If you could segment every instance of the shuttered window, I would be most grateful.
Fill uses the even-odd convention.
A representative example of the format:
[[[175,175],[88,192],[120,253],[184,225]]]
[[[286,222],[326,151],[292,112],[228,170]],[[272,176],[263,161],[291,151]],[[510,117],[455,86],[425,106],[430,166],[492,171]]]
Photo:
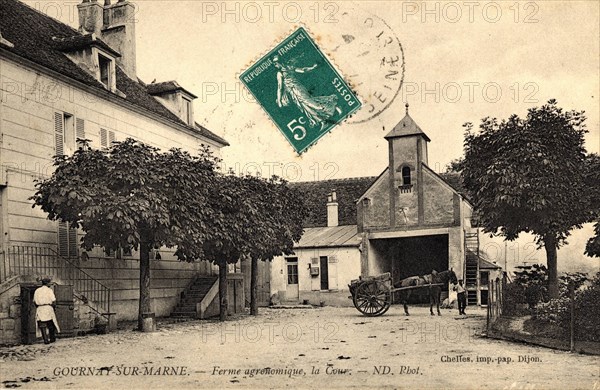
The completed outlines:
[[[78,243],[77,236],[78,238],[77,229],[69,227],[68,231],[69,247],[69,257],[72,258],[76,258],[78,255]]]
[[[84,143],[78,140],[84,140],[85,138],[85,122],[82,118],[77,118],[76,121],[75,125],[76,129],[76,134],[77,146],[78,148],[82,148]]]
[[[58,229],[58,251],[60,256],[66,258],[76,258],[78,255],[78,240],[77,229],[71,228],[68,223],[64,222],[59,222]]]
[[[106,148],[106,147],[110,147],[115,140],[116,142],[115,134],[113,131],[109,131],[105,129],[101,128],[100,131],[100,137],[101,147]]]
[[[65,258],[69,256],[68,233],[68,224],[64,222],[59,222],[58,231],[58,251],[60,256]]]
[[[107,134],[107,130],[102,128],[100,130],[100,139],[101,147],[107,147],[108,143]]]
[[[64,121],[62,113],[54,112],[54,120],[55,142],[55,155],[64,155]]]
[[[84,120],[79,118],[75,119],[71,114],[60,112],[54,112],[54,128],[55,150],[55,155],[70,155],[75,151],[76,143],[76,138],[85,138],[84,124]]]

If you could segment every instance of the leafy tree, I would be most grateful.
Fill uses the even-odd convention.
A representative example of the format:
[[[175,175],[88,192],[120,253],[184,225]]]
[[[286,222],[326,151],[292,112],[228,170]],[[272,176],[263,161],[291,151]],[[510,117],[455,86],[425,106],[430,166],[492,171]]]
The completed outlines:
[[[140,290],[138,328],[146,331],[142,314],[151,312],[150,297],[150,249],[162,246],[177,247],[176,255],[183,260],[202,258],[208,223],[213,218],[212,209],[206,206],[210,189],[214,187],[216,159],[211,156],[207,148],[202,149],[200,156],[193,156],[176,148],[162,154],[155,148],[130,139],[115,144],[109,149],[98,150],[89,148],[87,142],[71,156],[55,156],[55,172],[50,178],[36,184],[37,190],[32,199],[37,206],[47,213],[50,220],[58,220],[70,223],[72,227],[83,229],[82,247],[90,251],[95,245],[110,249],[130,247],[140,252]]]
[[[210,261],[219,267],[219,286],[220,318],[221,322],[226,319],[228,304],[227,297],[228,293],[227,278],[228,265],[237,263],[247,251],[248,237],[252,236],[253,222],[260,216],[260,209],[252,197],[248,196],[243,179],[232,174],[216,176],[216,185],[210,188],[207,207],[215,211],[210,225],[211,235],[204,243],[204,260]]]
[[[241,177],[230,174],[218,178],[218,185],[211,194],[208,206],[216,210],[212,224],[213,233],[205,242],[204,247],[205,259],[219,266],[220,319],[224,321],[227,311],[227,265],[235,263],[243,257],[251,258],[251,314],[257,314],[257,278],[258,260],[271,260],[276,256],[292,253],[294,242],[299,240],[303,232],[302,223],[306,213],[299,194],[288,186],[281,178],[273,177],[268,180],[249,175]]]
[[[574,290],[578,290],[582,286],[589,280],[587,273],[579,272],[572,273],[566,273],[559,277],[561,293],[562,296],[567,296],[569,286],[573,286]]]
[[[463,169],[462,165],[463,165],[464,160],[461,156],[461,158],[458,158],[454,159],[447,164],[445,168],[445,173],[460,173]]]
[[[520,271],[515,271],[515,279],[514,284],[521,287],[522,298],[529,305],[530,309],[535,307],[540,302],[544,302],[548,300],[548,268],[542,264],[535,264],[531,266],[519,266]]]
[[[252,229],[248,230],[253,236],[248,238],[248,243],[246,249],[251,262],[251,314],[255,316],[258,312],[258,302],[257,298],[258,260],[270,261],[276,256],[293,254],[294,242],[299,241],[303,233],[303,222],[308,212],[301,195],[297,190],[288,186],[287,182],[275,176],[268,180],[246,175],[244,179],[249,194],[254,200],[254,204],[258,206],[260,212],[255,217]]]
[[[465,148],[465,157],[462,167],[463,181],[473,203],[484,231],[502,236],[509,240],[515,240],[521,232],[528,232],[535,235],[539,246],[545,248],[547,255],[549,289],[550,297],[558,297],[557,248],[563,244],[573,228],[579,228],[593,217],[585,181],[586,151],[584,147],[585,119],[584,112],[566,111],[558,107],[555,100],[550,100],[546,105],[529,109],[526,119],[513,115],[506,120],[499,121],[495,118],[484,118],[476,133],[471,123],[466,123]]]
[[[586,179],[587,193],[589,193],[591,198],[590,203],[597,216],[600,215],[600,156],[596,154],[590,154],[587,159]],[[595,221],[594,230],[594,236],[589,239],[586,246],[585,254],[592,257],[600,257],[600,217],[597,217]]]

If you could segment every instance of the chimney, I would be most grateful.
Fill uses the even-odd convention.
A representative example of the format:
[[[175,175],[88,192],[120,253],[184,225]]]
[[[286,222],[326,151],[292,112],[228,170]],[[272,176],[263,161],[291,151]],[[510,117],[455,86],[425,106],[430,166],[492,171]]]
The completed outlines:
[[[126,0],[120,0],[115,4],[111,5],[110,0],[105,0],[103,19],[103,26],[100,38],[112,48],[121,54],[121,57],[117,59],[117,63],[131,79],[137,80],[136,71],[136,51],[135,28],[136,21],[135,18],[135,8],[134,4]]]
[[[116,4],[111,4],[111,0],[104,0],[104,5],[102,5],[96,0],[83,0],[81,4],[78,4],[79,22],[80,26],[79,31],[83,34],[95,33],[100,39],[122,55],[117,59],[117,63],[131,79],[137,80],[136,71],[135,12],[135,8],[133,4],[126,0],[118,0]]]
[[[103,26],[103,7],[95,0],[83,0],[82,3],[77,5],[79,18],[79,31],[83,34],[95,33],[98,37],[101,36],[101,30]]]
[[[337,198],[335,190],[328,195],[327,210],[327,227],[334,227],[339,225],[338,216],[338,207]]]

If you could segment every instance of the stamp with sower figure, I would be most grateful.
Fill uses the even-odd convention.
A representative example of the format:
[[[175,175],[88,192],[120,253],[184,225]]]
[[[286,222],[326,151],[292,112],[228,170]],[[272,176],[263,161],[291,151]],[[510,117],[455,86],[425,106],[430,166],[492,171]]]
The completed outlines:
[[[292,34],[241,74],[240,78],[299,155],[324,135],[350,115],[360,108],[361,102],[317,46],[304,28],[300,27]]]

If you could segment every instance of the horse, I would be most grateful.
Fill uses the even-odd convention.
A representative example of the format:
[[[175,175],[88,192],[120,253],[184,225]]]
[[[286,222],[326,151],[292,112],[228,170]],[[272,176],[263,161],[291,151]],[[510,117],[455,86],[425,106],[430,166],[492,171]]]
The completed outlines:
[[[433,286],[430,284],[441,284],[446,285],[449,281],[453,284],[458,284],[457,277],[454,271],[452,269],[440,272],[433,270],[431,274],[420,276],[413,276],[403,279],[396,283],[394,283],[394,288],[420,286],[424,286],[420,289],[425,289],[425,285],[428,286],[428,292],[430,303],[430,312],[432,316],[434,315],[433,308],[434,303],[436,304],[437,314],[441,317],[441,313],[439,308],[442,288],[444,286]],[[400,300],[403,304],[405,313],[409,317],[407,302],[414,289],[399,290]]]

